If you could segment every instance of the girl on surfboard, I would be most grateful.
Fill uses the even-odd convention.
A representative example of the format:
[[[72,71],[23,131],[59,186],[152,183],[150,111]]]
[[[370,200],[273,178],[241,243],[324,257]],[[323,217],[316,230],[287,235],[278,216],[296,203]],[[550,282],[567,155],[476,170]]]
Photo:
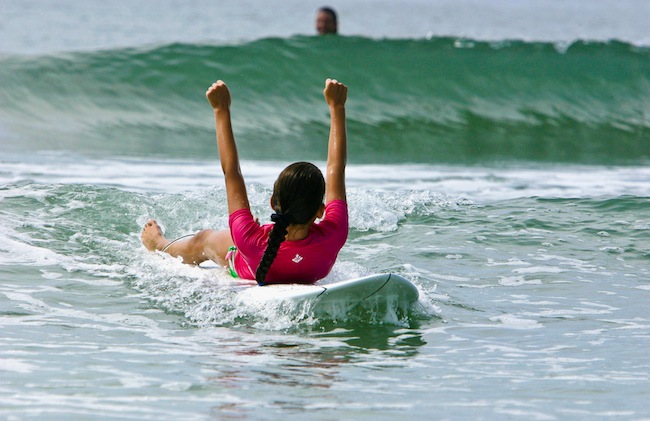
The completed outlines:
[[[147,220],[141,235],[142,244],[150,251],[161,251],[182,259],[184,263],[195,264],[210,260],[222,266],[227,266],[233,276],[257,281],[261,285],[268,283],[313,283],[324,277],[331,271],[337,256],[347,239],[348,231],[348,216],[345,183],[345,171],[347,151],[345,104],[347,97],[347,86],[329,78],[325,81],[324,96],[330,112],[330,128],[325,178],[317,167],[307,162],[296,162],[284,169],[275,182],[270,202],[274,212],[271,216],[272,224],[259,225],[251,213],[244,179],[242,175],[230,117],[231,96],[226,84],[220,80],[208,87],[206,96],[214,111],[218,149],[225,180],[229,217],[229,230],[206,229],[195,234],[172,241],[168,240],[155,220]]]

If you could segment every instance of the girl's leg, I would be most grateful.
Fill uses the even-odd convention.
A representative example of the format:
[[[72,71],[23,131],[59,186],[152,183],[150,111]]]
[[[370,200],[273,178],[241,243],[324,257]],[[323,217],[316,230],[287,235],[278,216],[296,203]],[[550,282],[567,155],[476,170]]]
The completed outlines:
[[[172,256],[176,257],[180,256],[184,263],[193,264],[199,264],[207,260],[211,260],[222,266],[227,264],[225,257],[230,246],[234,245],[229,230],[204,230],[199,232],[195,235],[172,243],[163,235],[162,230],[155,220],[149,220],[145,225],[142,232],[141,237],[143,245],[150,251],[163,250]]]

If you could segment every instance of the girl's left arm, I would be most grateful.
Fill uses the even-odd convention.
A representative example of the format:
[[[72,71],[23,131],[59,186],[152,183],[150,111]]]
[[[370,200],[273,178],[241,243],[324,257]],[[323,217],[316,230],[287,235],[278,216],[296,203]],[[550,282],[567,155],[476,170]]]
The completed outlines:
[[[219,80],[212,85],[206,92],[206,96],[214,111],[218,150],[221,164],[225,179],[229,215],[240,209],[250,209],[245,183],[241,171],[231,122],[230,107],[231,100],[229,91],[226,85],[223,81]]]
[[[334,199],[346,200],[345,171],[347,156],[347,141],[346,122],[345,103],[347,99],[347,86],[335,80],[327,79],[324,91],[324,95],[327,103],[330,109],[330,131],[328,145],[328,152],[326,174],[326,186],[325,203],[328,204]]]

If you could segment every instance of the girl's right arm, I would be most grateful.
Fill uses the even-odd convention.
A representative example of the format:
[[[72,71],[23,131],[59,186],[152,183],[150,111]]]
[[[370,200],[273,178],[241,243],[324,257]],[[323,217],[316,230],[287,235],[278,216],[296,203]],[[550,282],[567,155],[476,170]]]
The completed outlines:
[[[347,97],[347,86],[331,79],[327,79],[325,83],[324,95],[330,110],[330,115],[331,121],[328,148],[328,153],[326,173],[326,192],[325,203],[327,204],[333,200],[337,199],[346,200],[345,173],[345,169],[347,157],[347,138],[346,127],[345,104]]]
[[[229,215],[240,209],[250,209],[245,183],[241,171],[231,122],[230,111],[230,106],[231,100],[229,90],[223,81],[219,80],[213,84],[206,92],[206,96],[214,111],[216,130],[217,143],[221,164],[225,179]]]

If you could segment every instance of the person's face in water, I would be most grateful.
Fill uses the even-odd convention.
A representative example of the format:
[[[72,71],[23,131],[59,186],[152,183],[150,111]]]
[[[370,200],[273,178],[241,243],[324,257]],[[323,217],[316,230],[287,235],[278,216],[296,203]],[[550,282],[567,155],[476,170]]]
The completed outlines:
[[[337,25],[333,16],[329,12],[325,11],[319,11],[316,18],[316,29],[319,35],[330,34],[337,34]]]

